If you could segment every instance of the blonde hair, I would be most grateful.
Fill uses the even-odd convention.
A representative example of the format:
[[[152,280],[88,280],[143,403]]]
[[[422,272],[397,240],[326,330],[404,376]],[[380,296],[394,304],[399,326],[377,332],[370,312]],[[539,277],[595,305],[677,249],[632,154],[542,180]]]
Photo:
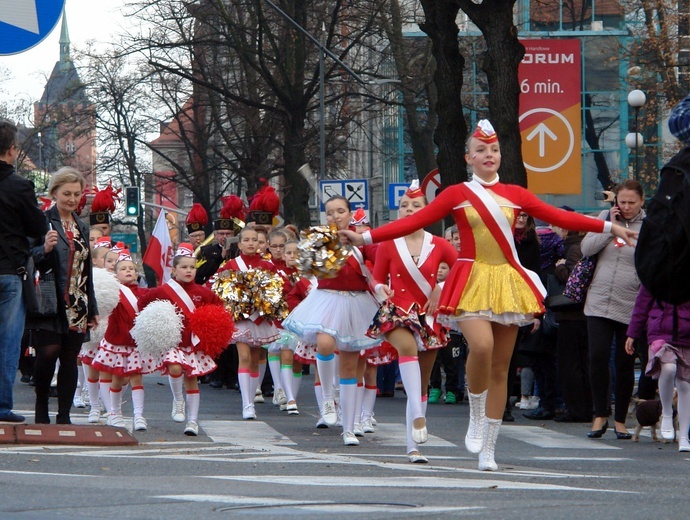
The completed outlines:
[[[84,189],[85,183],[83,175],[77,170],[71,167],[62,167],[53,175],[50,181],[48,189],[50,195],[54,196],[55,192],[63,185],[76,182],[80,184],[82,190]]]

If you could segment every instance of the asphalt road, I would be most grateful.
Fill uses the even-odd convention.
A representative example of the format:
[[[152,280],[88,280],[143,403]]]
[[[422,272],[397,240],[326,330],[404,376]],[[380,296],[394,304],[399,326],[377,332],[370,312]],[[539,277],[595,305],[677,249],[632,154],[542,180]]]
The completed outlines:
[[[165,378],[150,376],[145,378],[148,431],[135,433],[140,446],[120,448],[0,445],[0,519],[110,518],[163,519],[268,518],[359,518],[372,519],[465,517],[527,519],[656,518],[686,518],[690,509],[687,492],[690,456],[677,452],[677,444],[654,444],[646,430],[639,443],[616,440],[610,429],[601,441],[585,438],[590,425],[529,421],[516,412],[517,421],[502,428],[496,454],[500,472],[478,472],[476,459],[465,451],[463,441],[468,419],[468,405],[430,405],[428,416],[430,439],[421,451],[431,459],[428,465],[408,463],[404,448],[404,393],[376,401],[377,433],[366,435],[358,447],[343,447],[339,429],[317,430],[312,376],[305,377],[299,397],[300,416],[288,416],[269,403],[257,405],[258,420],[242,421],[239,392],[201,386],[200,436],[184,437],[183,427],[170,419],[171,395]],[[29,386],[17,382],[15,411],[31,413],[34,394]],[[73,423],[86,423],[86,410],[73,410]],[[122,406],[131,429],[131,400]]]

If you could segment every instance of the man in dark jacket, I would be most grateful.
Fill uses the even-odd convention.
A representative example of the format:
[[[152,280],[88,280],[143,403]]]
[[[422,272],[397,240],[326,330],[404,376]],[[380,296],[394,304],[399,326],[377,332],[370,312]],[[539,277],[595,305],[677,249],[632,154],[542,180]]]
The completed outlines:
[[[18,154],[16,143],[17,128],[10,122],[0,120],[0,240],[4,244],[0,248],[0,422],[22,423],[26,418],[12,412],[13,404],[13,388],[19,360],[25,317],[25,310],[22,293],[22,279],[17,270],[25,266],[29,253],[29,238],[40,239],[46,232],[47,225],[45,217],[38,207],[33,183],[15,173],[14,167]]]

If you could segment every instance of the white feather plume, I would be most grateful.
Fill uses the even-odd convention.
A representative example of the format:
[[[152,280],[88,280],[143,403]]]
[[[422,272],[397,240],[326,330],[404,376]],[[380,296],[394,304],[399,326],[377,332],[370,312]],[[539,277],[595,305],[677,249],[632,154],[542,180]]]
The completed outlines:
[[[155,358],[163,355],[169,350],[178,346],[182,338],[183,323],[181,314],[171,302],[163,300],[155,300],[146,306],[136,317],[131,333],[139,351],[143,354]]]
[[[109,318],[119,301],[119,283],[114,274],[103,268],[94,268],[92,274],[94,287],[94,291],[99,313],[99,322],[98,326],[90,331],[89,337],[90,339],[86,346],[92,348],[92,350],[97,350],[98,346],[103,338],[107,328]]]

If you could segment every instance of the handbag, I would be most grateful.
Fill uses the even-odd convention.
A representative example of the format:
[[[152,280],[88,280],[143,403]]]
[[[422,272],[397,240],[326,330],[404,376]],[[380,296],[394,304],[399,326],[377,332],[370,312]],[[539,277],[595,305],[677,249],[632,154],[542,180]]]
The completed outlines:
[[[588,290],[593,278],[596,265],[596,256],[583,256],[574,267],[566,283],[563,295],[578,304],[584,304]]]
[[[16,268],[16,272],[22,281],[22,292],[27,316],[34,318],[52,318],[58,316],[58,300],[57,287],[54,273],[51,268],[46,274],[41,274],[36,268],[32,257],[29,255],[26,264]],[[10,253],[9,249],[4,240],[0,240],[0,245],[9,259],[16,265],[16,257]]]

